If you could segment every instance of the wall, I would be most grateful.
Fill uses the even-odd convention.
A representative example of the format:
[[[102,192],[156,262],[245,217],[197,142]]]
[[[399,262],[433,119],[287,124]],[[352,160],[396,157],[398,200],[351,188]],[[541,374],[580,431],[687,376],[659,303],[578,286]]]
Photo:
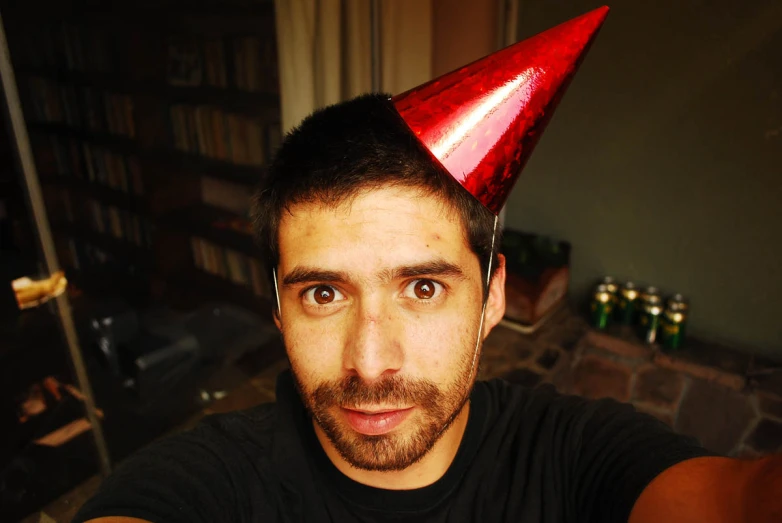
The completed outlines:
[[[555,235],[574,243],[572,289],[580,299],[601,275],[650,283],[687,294],[692,300],[691,334],[782,359],[782,151],[782,3],[777,0],[660,0],[656,2],[614,0],[608,20],[536,150],[507,205],[507,226]],[[553,2],[541,0],[520,0],[519,35],[522,39],[598,6],[592,1]]]
[[[432,76],[437,77],[493,52],[497,47],[497,0],[474,1],[466,0],[432,0]]]

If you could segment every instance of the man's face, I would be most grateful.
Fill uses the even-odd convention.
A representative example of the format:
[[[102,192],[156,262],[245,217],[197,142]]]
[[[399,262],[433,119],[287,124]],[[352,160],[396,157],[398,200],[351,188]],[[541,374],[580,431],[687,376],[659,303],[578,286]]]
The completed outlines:
[[[462,408],[472,386],[483,294],[479,261],[469,247],[460,218],[433,196],[408,188],[383,188],[360,193],[355,199],[332,208],[316,204],[299,204],[283,215],[279,229],[280,325],[295,378],[306,406],[335,449],[352,466],[367,470],[403,470],[424,456]],[[485,333],[500,319],[494,308],[488,318]]]

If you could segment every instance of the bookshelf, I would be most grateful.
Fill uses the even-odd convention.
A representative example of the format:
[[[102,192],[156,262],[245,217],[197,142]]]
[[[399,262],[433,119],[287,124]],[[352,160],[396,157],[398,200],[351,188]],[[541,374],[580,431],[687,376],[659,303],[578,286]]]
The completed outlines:
[[[151,162],[164,169],[176,169],[181,170],[183,174],[198,177],[210,177],[242,185],[248,188],[255,187],[266,173],[264,166],[244,166],[210,158],[171,150],[156,150],[149,152],[146,156]]]
[[[269,289],[249,229],[246,205],[233,201],[217,206],[205,187],[220,183],[242,188],[247,195],[263,179],[267,162],[281,140],[279,95],[273,1],[213,2],[204,0],[191,2],[76,4],[69,9],[48,1],[44,10],[30,6],[10,8],[6,14],[10,48],[41,181],[60,257],[77,282],[121,282],[130,277],[146,286],[152,299],[161,300],[194,293],[221,297],[258,310],[269,305]]]
[[[273,2],[269,0],[167,0],[130,2],[81,0],[66,3],[43,0],[22,3],[0,0],[12,61],[55,246],[70,283],[73,309],[88,312],[92,306],[116,305],[117,295],[139,311],[158,304],[188,310],[217,301],[231,302],[269,318],[271,303],[267,279],[249,228],[249,195],[265,175],[267,162],[280,141],[280,109]],[[118,459],[178,424],[191,413],[199,387],[209,388],[205,377],[233,367],[229,361],[209,361],[173,395],[162,394],[151,403],[140,402],[126,375],[116,376],[100,362],[99,348],[83,345],[98,405],[106,412],[104,424],[112,458]],[[21,519],[36,505],[68,490],[95,472],[87,446],[47,450],[45,463],[35,462],[37,471],[74,469],[76,460],[84,467],[72,475],[35,478],[48,489],[42,493],[31,486],[28,505],[14,505]],[[259,347],[252,357],[279,357],[280,353]],[[11,183],[8,173],[0,173],[0,191]]]
[[[251,289],[244,285],[235,283],[228,279],[199,269],[194,269],[174,277],[181,281],[175,298],[187,302],[207,303],[213,301],[229,300],[249,309],[256,309],[263,300]],[[192,286],[197,286],[198,290],[194,291]]]
[[[239,251],[249,256],[253,256],[257,252],[248,222],[235,214],[209,205],[197,205],[179,210],[168,215],[163,219],[163,223],[171,227],[202,238],[219,245]]]

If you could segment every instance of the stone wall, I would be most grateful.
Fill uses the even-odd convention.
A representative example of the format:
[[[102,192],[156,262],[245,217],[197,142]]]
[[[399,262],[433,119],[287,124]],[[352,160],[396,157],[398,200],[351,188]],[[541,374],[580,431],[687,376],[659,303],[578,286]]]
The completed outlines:
[[[577,394],[593,399],[608,397],[633,404],[638,410],[658,417],[678,432],[696,437],[706,448],[725,455],[753,457],[782,451],[782,365],[756,359],[751,356],[722,347],[690,340],[685,348],[674,353],[665,353],[655,346],[644,345],[630,331],[618,329],[605,333],[592,330],[581,317],[564,309],[538,332],[531,335],[519,333],[504,325],[498,326],[487,339],[481,362],[479,378],[501,377],[530,387],[545,382],[552,383],[560,392]]]

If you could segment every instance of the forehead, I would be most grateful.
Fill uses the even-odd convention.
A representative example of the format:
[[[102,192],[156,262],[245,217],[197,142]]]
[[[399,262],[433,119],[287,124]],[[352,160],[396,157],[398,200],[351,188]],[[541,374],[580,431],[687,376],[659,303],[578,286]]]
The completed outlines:
[[[451,207],[436,197],[414,188],[385,187],[360,192],[356,197],[335,205],[308,203],[294,205],[282,215],[279,228],[279,247],[281,271],[302,265],[367,273],[412,263],[421,263],[433,258],[440,258],[459,265],[469,264],[474,256],[469,247],[461,218]]]

